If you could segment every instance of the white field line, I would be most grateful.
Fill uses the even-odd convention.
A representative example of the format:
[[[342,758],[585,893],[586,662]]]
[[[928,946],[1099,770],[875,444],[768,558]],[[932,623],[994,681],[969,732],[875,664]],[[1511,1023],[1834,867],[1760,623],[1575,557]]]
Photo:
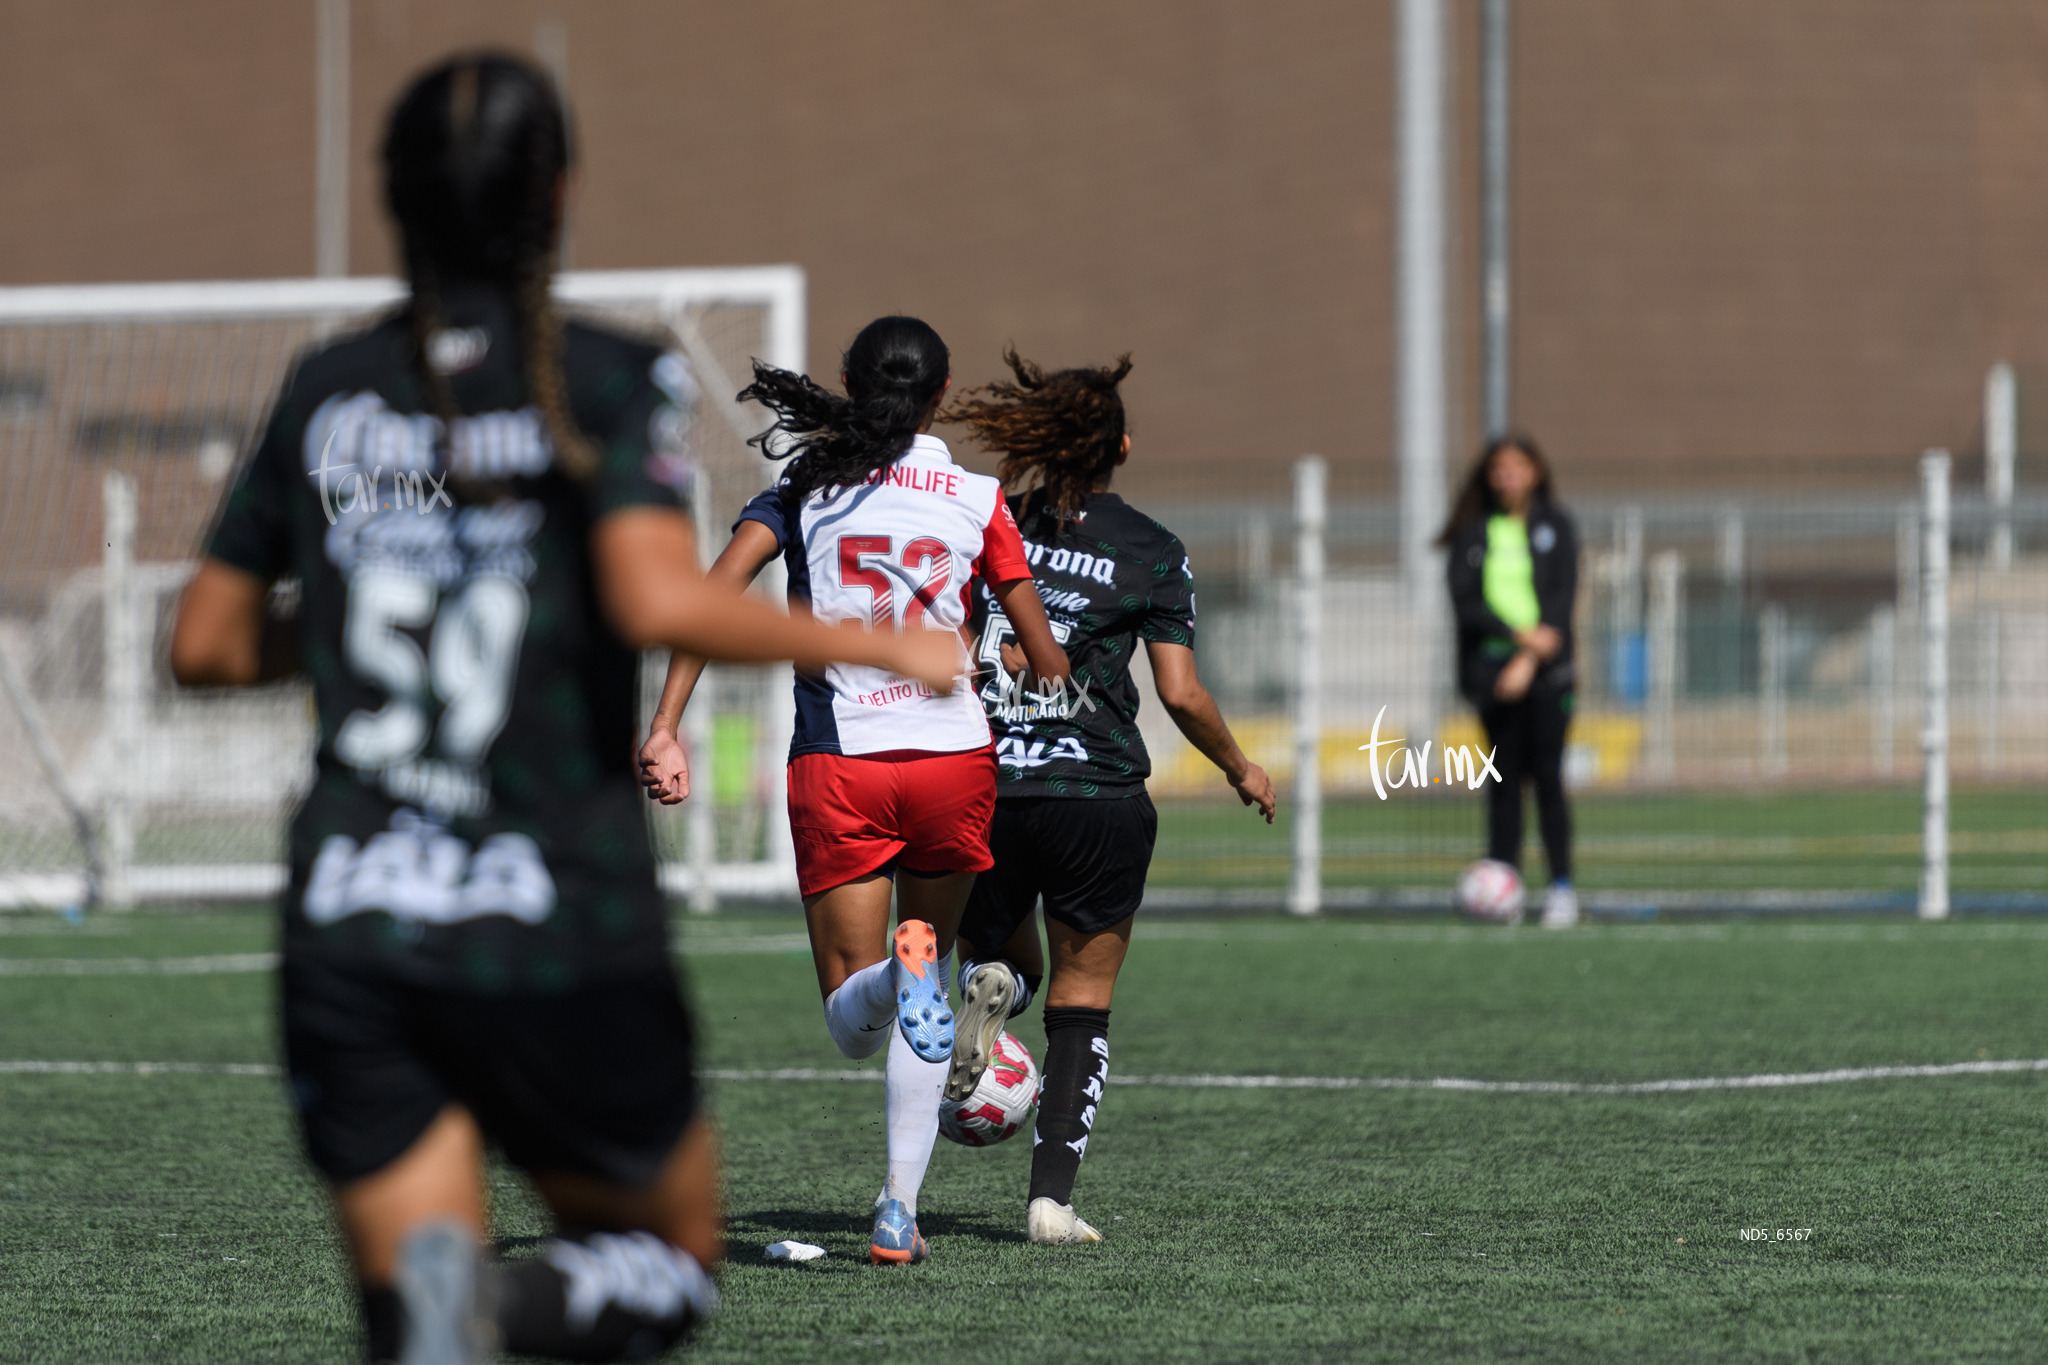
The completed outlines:
[[[279,959],[276,953],[260,952],[206,956],[163,958],[0,958],[0,976],[52,976],[205,975],[265,972],[276,968]]]
[[[1947,1064],[1871,1067],[1614,1083],[1554,1081],[1495,1081],[1453,1077],[1413,1078],[1304,1077],[1269,1075],[1136,1075],[1111,1077],[1114,1084],[1166,1088],[1246,1090],[1414,1090],[1506,1094],[1627,1095],[1801,1087],[1864,1081],[2048,1072],[2048,1058],[2025,1060],[1986,1060]],[[0,1074],[189,1074],[275,1077],[281,1071],[274,1065],[171,1062],[16,1061],[0,1061]],[[768,1070],[709,1069],[698,1073],[703,1079],[724,1082],[780,1082],[869,1083],[883,1080],[884,1071],[837,1068],[787,1068]]]

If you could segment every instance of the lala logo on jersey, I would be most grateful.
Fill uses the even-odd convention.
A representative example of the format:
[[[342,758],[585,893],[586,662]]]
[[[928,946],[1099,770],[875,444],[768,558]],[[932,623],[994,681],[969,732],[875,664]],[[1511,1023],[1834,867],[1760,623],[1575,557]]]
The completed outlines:
[[[1057,761],[1070,761],[1086,764],[1089,760],[1088,753],[1075,736],[1061,737],[1048,752],[1045,740],[1034,740],[1027,745],[1022,736],[1005,736],[997,743],[995,754],[998,764],[1024,769],[1032,769]]]

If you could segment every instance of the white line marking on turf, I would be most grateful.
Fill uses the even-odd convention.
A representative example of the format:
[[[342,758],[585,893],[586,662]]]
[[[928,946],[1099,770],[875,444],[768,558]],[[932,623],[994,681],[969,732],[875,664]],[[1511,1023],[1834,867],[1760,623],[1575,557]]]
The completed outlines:
[[[1614,1083],[1492,1080],[1451,1077],[1423,1078],[1369,1078],[1262,1075],[1136,1075],[1111,1077],[1112,1084],[1169,1088],[1221,1089],[1420,1090],[1459,1092],[1618,1095],[1800,1087],[1861,1081],[2048,1072],[2048,1058],[2024,1060],[1987,1060],[1945,1064],[1887,1066]],[[267,1064],[232,1063],[0,1060],[0,1074],[174,1074],[278,1076],[281,1068]],[[884,1071],[831,1068],[784,1068],[769,1070],[706,1069],[698,1073],[702,1079],[729,1082],[880,1082]]]
[[[276,968],[279,959],[275,952],[250,953],[171,958],[22,958],[0,959],[0,976],[208,975],[265,972]]]
[[[0,1062],[0,1074],[46,1074],[69,1075],[98,1074],[188,1074],[274,1077],[282,1073],[276,1065],[241,1063],[49,1061],[16,1060]]]

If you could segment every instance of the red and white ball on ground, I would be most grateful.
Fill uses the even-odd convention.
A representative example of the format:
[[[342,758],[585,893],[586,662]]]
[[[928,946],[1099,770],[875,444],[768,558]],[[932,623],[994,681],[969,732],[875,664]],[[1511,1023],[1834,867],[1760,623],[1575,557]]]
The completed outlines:
[[[1506,862],[1489,858],[1477,861],[1464,870],[1458,881],[1456,894],[1459,908],[1466,916],[1492,923],[1512,923],[1522,916],[1525,903],[1524,884],[1516,868]]]
[[[951,1141],[973,1147],[989,1146],[1008,1139],[1030,1124],[1038,1095],[1040,1076],[1032,1056],[1014,1036],[1006,1032],[998,1039],[990,1062],[973,1092],[964,1101],[942,1100],[939,1116],[939,1131]]]

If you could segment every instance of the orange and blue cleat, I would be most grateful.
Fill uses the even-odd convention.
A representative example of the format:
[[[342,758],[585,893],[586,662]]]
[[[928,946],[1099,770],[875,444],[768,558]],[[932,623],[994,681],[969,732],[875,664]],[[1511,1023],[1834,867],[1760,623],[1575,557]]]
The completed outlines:
[[[890,1199],[877,1204],[871,1240],[870,1255],[872,1264],[915,1264],[927,1258],[930,1249],[917,1228],[915,1221],[900,1200]]]
[[[937,969],[936,936],[931,924],[920,920],[908,920],[899,925],[894,936],[896,1003],[899,1028],[917,1056],[928,1063],[950,1062],[954,1043],[953,1018],[946,985]]]

